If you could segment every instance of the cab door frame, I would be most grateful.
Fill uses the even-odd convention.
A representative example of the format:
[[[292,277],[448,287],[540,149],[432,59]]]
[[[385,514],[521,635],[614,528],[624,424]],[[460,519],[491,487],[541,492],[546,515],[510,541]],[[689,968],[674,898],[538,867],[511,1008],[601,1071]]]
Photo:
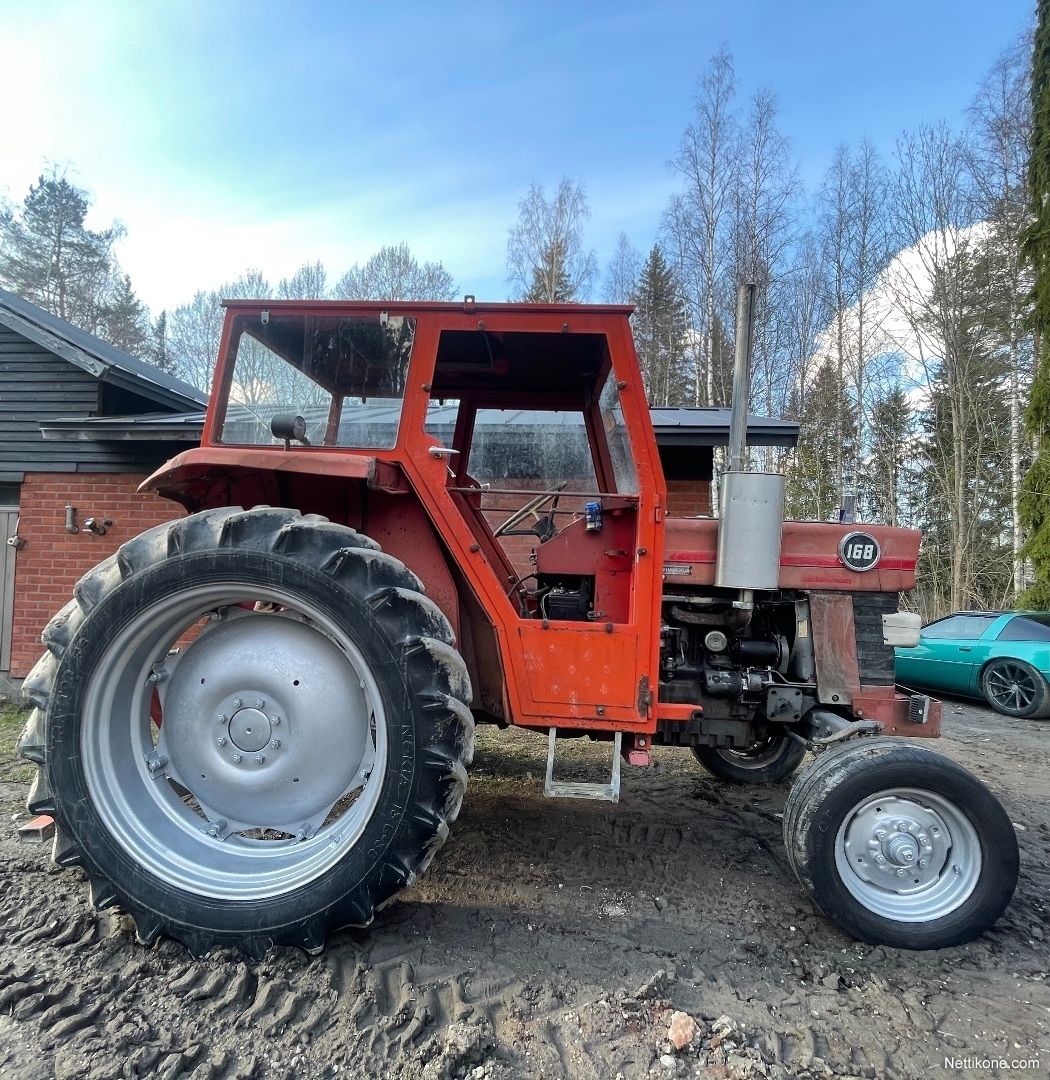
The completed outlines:
[[[423,388],[427,394],[406,394],[401,463],[451,557],[493,623],[502,662],[508,719],[517,724],[651,732],[655,730],[655,689],[658,684],[660,601],[662,591],[664,483],[645,392],[633,345],[626,308],[526,308],[493,304],[469,313],[420,312],[409,386]],[[611,362],[610,378],[615,378],[638,486],[636,547],[632,553],[631,617],[627,623],[555,623],[522,619],[500,579],[505,574],[478,540],[449,488],[449,474],[458,475],[458,466],[448,466],[445,454],[432,454],[433,440],[424,429],[441,331],[478,329],[480,314],[490,332],[603,334]],[[505,404],[527,409],[529,394],[513,394]]]

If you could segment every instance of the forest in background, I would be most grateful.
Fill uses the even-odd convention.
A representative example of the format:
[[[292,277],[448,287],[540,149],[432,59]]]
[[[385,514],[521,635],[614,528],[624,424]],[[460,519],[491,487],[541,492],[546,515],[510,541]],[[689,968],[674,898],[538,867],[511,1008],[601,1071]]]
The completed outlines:
[[[508,298],[550,302],[633,302],[633,334],[653,405],[728,406],[731,391],[733,315],[738,284],[752,280],[758,286],[751,411],[798,421],[802,433],[796,451],[756,450],[754,465],[787,472],[790,516],[835,520],[846,498],[856,500],[856,520],[921,528],[925,537],[914,603],[928,619],[955,609],[1008,607],[1029,579],[1017,502],[1032,451],[1022,420],[1038,348],[1029,320],[1032,280],[1021,255],[1021,238],[1030,221],[1029,177],[1031,37],[1027,35],[1006,48],[977,88],[961,131],[936,122],[902,134],[889,161],[862,137],[840,146],[820,184],[806,190],[770,89],[744,93],[727,50],[713,56],[698,80],[690,121],[670,159],[671,191],[655,244],[643,253],[622,233],[604,270],[587,242],[588,207],[585,184],[564,177],[553,189],[531,184],[507,233]],[[50,167],[20,203],[0,201],[0,285],[203,389],[209,389],[222,325],[220,298],[455,299],[458,285],[441,262],[419,262],[405,243],[394,243],[334,278],[320,262],[307,263],[274,284],[255,269],[158,314],[147,310],[115,255],[124,227],[87,228],[90,197],[62,168]]]

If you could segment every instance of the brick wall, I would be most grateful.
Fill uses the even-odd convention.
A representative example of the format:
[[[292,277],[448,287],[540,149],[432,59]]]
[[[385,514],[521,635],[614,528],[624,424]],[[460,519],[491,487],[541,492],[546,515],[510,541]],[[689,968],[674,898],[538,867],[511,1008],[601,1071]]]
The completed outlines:
[[[86,571],[116,551],[122,543],[145,530],[185,513],[179,505],[155,496],[138,494],[135,489],[145,476],[131,474],[27,473],[21,487],[19,506],[19,534],[27,543],[17,554],[11,666],[11,677],[24,679],[41,654],[40,633],[47,622],[72,596],[73,586]],[[82,527],[86,517],[113,519],[105,537],[94,535]],[[72,535],[65,530],[65,505],[75,505],[81,532]]]
[[[678,517],[691,517],[711,514],[710,501],[710,482],[706,480],[677,480],[667,479],[668,515]]]

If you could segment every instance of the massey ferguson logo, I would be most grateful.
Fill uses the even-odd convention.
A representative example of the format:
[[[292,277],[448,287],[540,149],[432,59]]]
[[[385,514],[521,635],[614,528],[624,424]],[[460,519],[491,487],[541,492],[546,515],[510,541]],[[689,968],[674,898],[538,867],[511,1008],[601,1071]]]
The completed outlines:
[[[848,569],[858,572],[868,571],[876,566],[880,558],[881,551],[877,540],[869,534],[862,532],[851,532],[842,539],[839,545],[838,552],[840,560]]]

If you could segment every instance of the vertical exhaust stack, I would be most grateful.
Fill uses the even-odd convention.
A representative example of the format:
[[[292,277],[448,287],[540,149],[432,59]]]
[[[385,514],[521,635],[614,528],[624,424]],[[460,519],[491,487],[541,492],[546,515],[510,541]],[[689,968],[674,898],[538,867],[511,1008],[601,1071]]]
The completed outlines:
[[[729,468],[722,478],[715,584],[720,587],[738,589],[748,594],[741,599],[747,603],[753,590],[775,590],[779,583],[781,541],[784,509],[784,477],[781,473],[745,472],[746,434],[750,386],[755,284],[749,283],[740,287],[737,308],[733,395],[730,425]]]

